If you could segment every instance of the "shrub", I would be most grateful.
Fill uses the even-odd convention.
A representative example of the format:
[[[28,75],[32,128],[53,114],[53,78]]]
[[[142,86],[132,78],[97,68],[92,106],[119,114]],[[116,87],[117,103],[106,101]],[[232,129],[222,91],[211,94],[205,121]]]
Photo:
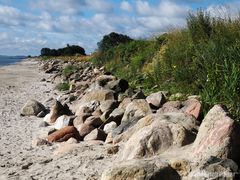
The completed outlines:
[[[70,86],[68,83],[61,83],[57,85],[56,88],[57,89],[60,91],[65,91],[69,90]]]
[[[63,70],[63,74],[65,77],[69,77],[70,76],[74,73],[78,71],[80,69],[76,66],[72,65],[70,65],[66,66]]]

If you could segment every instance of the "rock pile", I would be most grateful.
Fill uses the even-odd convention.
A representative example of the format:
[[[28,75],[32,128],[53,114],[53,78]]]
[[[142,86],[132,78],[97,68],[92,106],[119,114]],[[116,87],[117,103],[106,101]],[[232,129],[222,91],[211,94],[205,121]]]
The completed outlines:
[[[221,105],[215,105],[202,120],[201,103],[196,96],[192,96],[184,101],[170,101],[168,93],[159,91],[146,97],[142,91],[132,90],[129,86],[127,81],[104,72],[104,68],[94,68],[89,62],[74,64],[80,67],[78,71],[66,77],[61,74],[62,70],[70,62],[53,61],[42,63],[42,68],[48,73],[55,73],[50,81],[56,83],[56,79],[60,77],[61,81],[68,80],[72,85],[68,92],[60,96],[54,103],[49,113],[44,117],[44,121],[52,127],[44,140],[40,139],[34,144],[42,145],[70,140],[75,142],[88,141],[101,141],[112,145],[112,149],[109,150],[109,154],[116,154],[118,161],[112,168],[106,169],[101,178],[102,180],[119,179],[206,179],[213,178],[232,179],[237,177],[238,166],[240,163],[240,132],[239,125],[232,119],[228,115],[227,111]],[[31,101],[26,104],[21,113],[24,115],[38,115],[41,111],[46,112],[44,106],[35,101]],[[72,95],[74,97],[71,101],[69,100]]]

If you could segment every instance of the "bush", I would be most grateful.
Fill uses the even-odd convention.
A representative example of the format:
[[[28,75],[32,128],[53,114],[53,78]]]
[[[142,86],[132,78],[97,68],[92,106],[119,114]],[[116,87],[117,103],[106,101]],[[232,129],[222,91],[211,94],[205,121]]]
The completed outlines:
[[[73,74],[79,70],[80,69],[76,66],[73,65],[70,65],[66,66],[63,70],[63,74],[65,77],[69,77]]]
[[[61,83],[57,85],[56,88],[57,89],[60,91],[65,91],[69,90],[70,86],[68,83]]]

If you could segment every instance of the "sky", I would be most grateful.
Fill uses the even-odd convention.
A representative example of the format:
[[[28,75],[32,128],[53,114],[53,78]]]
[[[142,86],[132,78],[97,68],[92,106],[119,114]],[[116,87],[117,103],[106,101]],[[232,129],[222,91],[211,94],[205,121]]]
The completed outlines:
[[[95,51],[97,47],[97,43],[102,39],[104,35],[114,32],[125,34],[133,38],[138,39],[150,38],[175,28],[180,28],[186,26],[186,18],[189,12],[193,12],[200,8],[208,10],[211,14],[215,15],[227,11],[236,16],[240,7],[240,0],[0,0],[0,54],[5,55],[39,55],[41,48],[45,47],[54,48],[59,48],[63,47],[67,44],[73,45],[74,44],[82,46],[88,54]]]

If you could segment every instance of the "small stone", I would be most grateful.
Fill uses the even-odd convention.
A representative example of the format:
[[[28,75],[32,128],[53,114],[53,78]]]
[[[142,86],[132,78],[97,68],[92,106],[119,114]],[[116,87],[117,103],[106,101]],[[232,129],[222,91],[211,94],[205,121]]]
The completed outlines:
[[[117,127],[117,123],[113,121],[112,122],[105,124],[104,129],[104,131],[107,135],[109,133]]]
[[[51,145],[47,140],[39,138],[38,138],[32,141],[32,147],[34,147],[46,145]]]

